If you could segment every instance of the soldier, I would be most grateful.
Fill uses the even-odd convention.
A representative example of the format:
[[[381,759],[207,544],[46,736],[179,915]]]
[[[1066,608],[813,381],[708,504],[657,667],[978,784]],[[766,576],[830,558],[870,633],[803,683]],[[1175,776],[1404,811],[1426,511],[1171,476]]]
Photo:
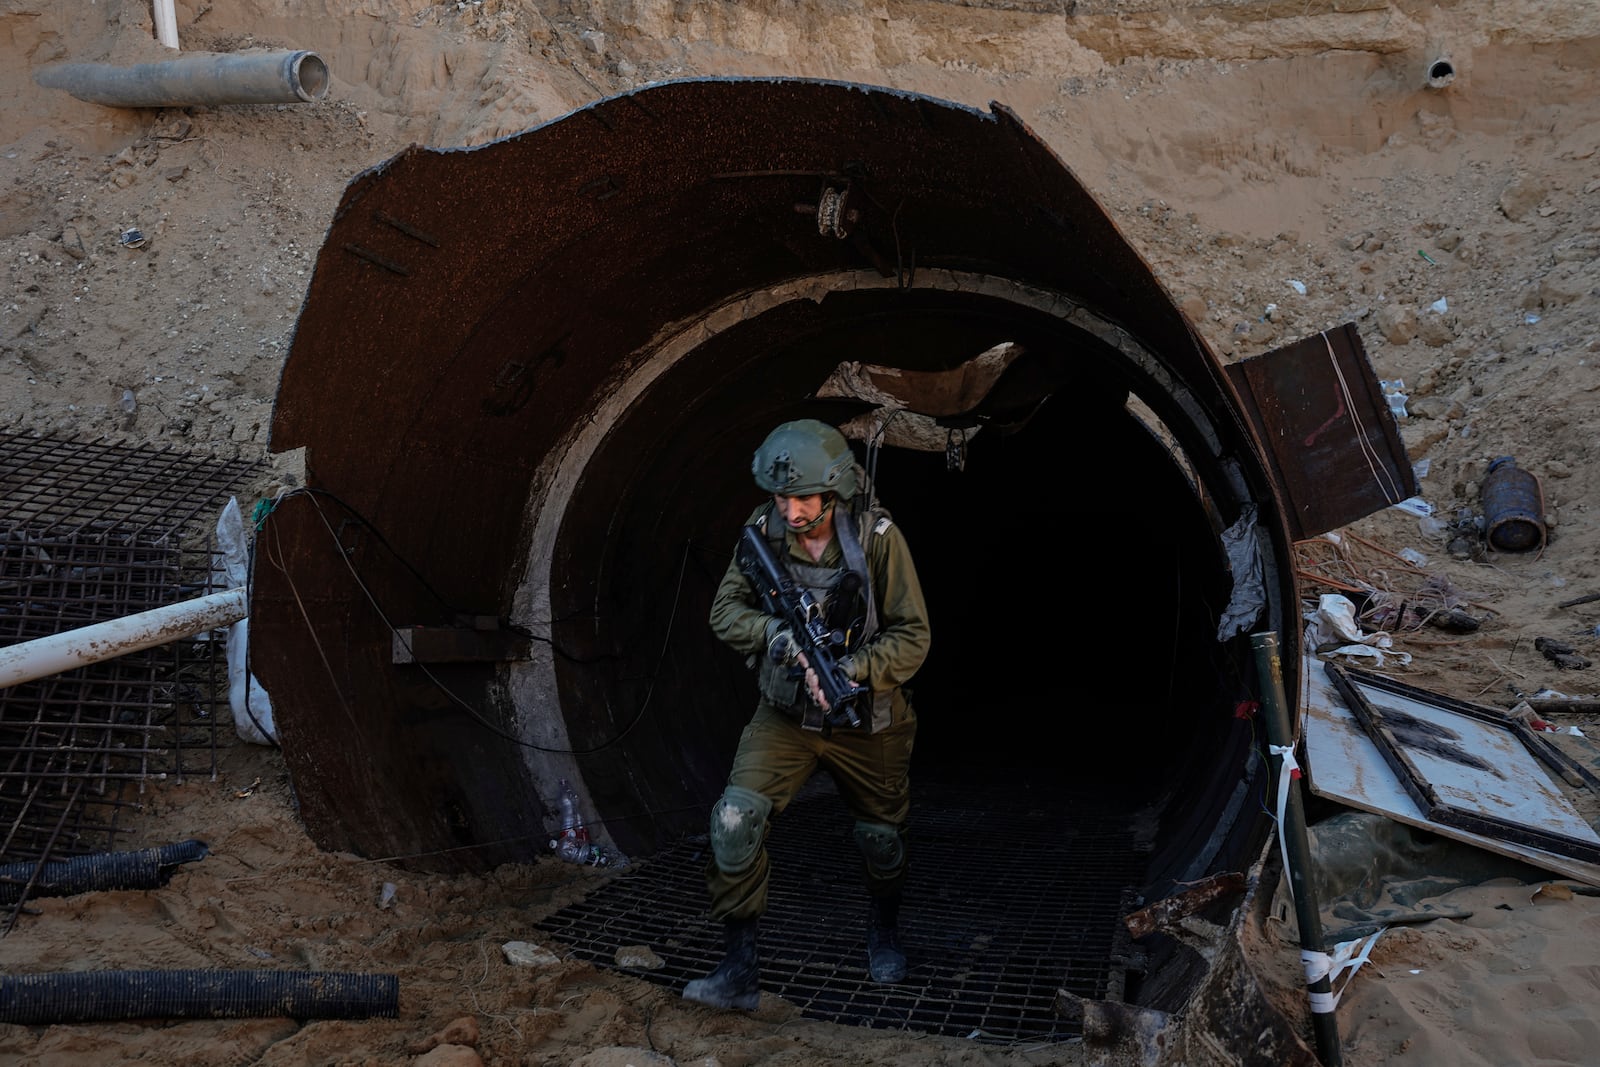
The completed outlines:
[[[852,815],[870,901],[867,946],[870,977],[881,984],[904,980],[907,966],[896,925],[907,861],[906,828],[909,810],[909,768],[917,722],[904,685],[920,667],[929,649],[930,631],[923,596],[905,539],[886,511],[871,498],[847,441],[833,426],[811,419],[780,424],[756,451],[752,467],[756,484],[772,496],[748,518],[799,585],[822,604],[830,625],[849,633],[839,668],[872,695],[857,728],[832,723],[818,680],[784,621],[761,610],[754,590],[734,559],[723,578],[710,611],[710,626],[720,639],[758,664],[760,701],[740,740],[724,793],[712,809],[707,880],[713,917],[725,923],[726,956],[710,975],[686,983],[684,997],[710,1006],[751,1010],[759,1005],[758,920],[767,908],[769,862],[765,841],[769,828],[819,766],[828,769]],[[790,678],[795,665],[804,669],[804,678]]]

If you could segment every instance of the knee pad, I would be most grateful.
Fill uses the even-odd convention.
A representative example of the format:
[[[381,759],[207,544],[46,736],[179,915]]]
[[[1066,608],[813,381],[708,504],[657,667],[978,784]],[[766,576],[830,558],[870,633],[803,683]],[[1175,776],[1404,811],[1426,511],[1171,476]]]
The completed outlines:
[[[712,809],[709,834],[712,851],[718,869],[728,875],[740,875],[753,864],[763,843],[766,825],[772,806],[772,802],[758,792],[730,785]]]
[[[906,851],[904,836],[900,829],[891,825],[858,821],[854,827],[853,835],[856,845],[864,857],[869,874],[878,878],[889,878],[899,873],[905,863]]]

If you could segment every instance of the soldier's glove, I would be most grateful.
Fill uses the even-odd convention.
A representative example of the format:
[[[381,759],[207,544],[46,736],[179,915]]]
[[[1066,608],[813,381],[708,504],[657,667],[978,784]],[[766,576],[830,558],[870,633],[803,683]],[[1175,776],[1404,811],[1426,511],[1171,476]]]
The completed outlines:
[[[792,630],[778,620],[774,620],[775,625],[769,624],[768,630],[767,653],[770,660],[777,665],[786,667],[794,665],[802,649],[794,637]]]

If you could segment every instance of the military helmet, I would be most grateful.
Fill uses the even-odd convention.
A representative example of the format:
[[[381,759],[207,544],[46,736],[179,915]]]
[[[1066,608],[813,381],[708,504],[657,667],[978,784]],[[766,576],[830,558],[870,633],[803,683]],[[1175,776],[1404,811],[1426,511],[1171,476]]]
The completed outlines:
[[[752,472],[757,485],[768,492],[790,496],[803,496],[832,492],[847,500],[855,495],[857,487],[855,458],[844,436],[834,427],[815,419],[805,419],[783,423],[770,433],[753,455]]]

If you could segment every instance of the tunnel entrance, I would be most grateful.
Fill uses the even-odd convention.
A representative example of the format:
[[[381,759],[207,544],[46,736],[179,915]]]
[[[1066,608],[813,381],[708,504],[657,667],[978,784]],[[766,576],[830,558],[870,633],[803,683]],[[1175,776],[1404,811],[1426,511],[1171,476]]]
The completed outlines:
[[[934,650],[912,690],[924,721],[915,771],[930,781],[1025,781],[1164,813],[1154,829],[1155,877],[1196,876],[1237,858],[1259,821],[1241,799],[1259,775],[1250,733],[1231,713],[1253,689],[1243,627],[1281,628],[1293,590],[1271,481],[1214,358],[1095,201],[1015,117],[869,87],[798,81],[719,80],[655,86],[478,150],[410,151],[352,182],[320,254],[274,410],[273,451],[305,449],[306,490],[280,500],[272,524],[288,566],[258,570],[252,654],[283,697],[286,750],[305,821],[321,845],[369,854],[434,854],[473,866],[526,858],[541,847],[561,778],[622,851],[644,856],[701,829],[755,695],[752,675],[704,622],[740,526],[760,498],[748,474],[752,449],[777,422],[808,415],[861,429],[886,411],[879,401],[827,385],[845,365],[927,376],[956,372],[1003,345],[1015,355],[983,389],[929,419],[933,449],[903,450],[889,432],[875,471],[880,497],[908,535],[933,611]],[[1221,536],[1238,526],[1260,582],[1240,599]],[[442,635],[431,659],[404,643],[428,632]],[[706,115],[740,115],[708,131]]]
[[[1076,1032],[1053,1007],[1057,988],[1091,999],[1151,997],[1165,1011],[1180,1005],[1194,955],[1164,937],[1134,951],[1119,919],[1183,881],[1248,865],[1264,829],[1242,800],[1264,788],[1251,722],[1234,715],[1254,667],[1216,633],[1233,584],[1218,529],[1226,523],[1200,474],[1218,476],[1176,444],[1181,437],[1155,408],[1181,413],[1182,390],[1154,387],[1144,355],[1093,314],[1058,315],[1048,294],[1003,285],[979,295],[955,283],[916,290],[841,276],[811,279],[764,308],[683,328],[688,345],[669,339],[619,389],[605,429],[567,452],[569,496],[545,496],[530,556],[533,579],[547,558],[551,655],[514,668],[516,700],[539,703],[541,671],[562,706],[576,763],[613,840],[649,862],[610,889],[550,919],[546,928],[602,964],[631,942],[673,945],[675,956],[652,980],[680,983],[716,963],[720,934],[705,917],[703,824],[757,698],[748,666],[713,638],[705,619],[740,525],[763,498],[750,480],[749,455],[773,424],[813,416],[867,433],[900,415],[818,388],[844,365],[869,361],[883,374],[951,372],[1004,345],[1012,359],[968,412],[943,419],[946,448],[851,446],[913,549],[934,629],[933,653],[911,685],[920,723],[912,774],[919,932],[933,957],[911,986],[885,992],[865,980],[856,932],[832,910],[861,896],[843,809],[822,774],[817,796],[774,821],[775,901],[768,934],[791,964],[780,993],[823,1019],[985,1034],[996,1040],[1059,1038]],[[611,796],[634,802],[656,790],[651,819],[616,819]],[[1147,969],[1166,973],[1147,988]]]
[[[752,450],[779,421],[809,416],[844,425],[864,444],[894,406],[836,384],[845,366],[894,375],[948,375],[1004,347],[1009,362],[964,404],[904,409],[923,418],[923,448],[884,447],[874,469],[879,495],[907,534],[932,611],[933,653],[912,687],[922,723],[912,774],[931,826],[986,820],[981,840],[1021,840],[1054,863],[1103,830],[1132,865],[1024,884],[995,914],[1042,904],[1037,931],[1070,931],[1073,903],[1040,887],[1092,890],[1095,936],[1114,936],[1121,913],[1186,881],[1247,868],[1270,826],[1259,803],[1267,776],[1254,721],[1236,713],[1257,691],[1248,633],[1279,633],[1291,694],[1299,648],[1290,543],[1394,502],[1415,479],[1353,328],[1323,332],[1295,349],[1286,380],[1254,360],[1224,368],[1094,198],[1017,117],[874,87],[799,80],[712,79],[655,85],[475,150],[412,149],[351,181],[320,252],[273,411],[272,451],[303,450],[305,481],[270,513],[271,563],[254,571],[250,654],[273,702],[302,819],[319,846],[455,870],[540,859],[556,820],[558,782],[571,781],[594,831],[631,856],[669,858],[694,847],[756,698],[753,675],[705,624],[739,527],[761,499],[749,476]],[[1091,938],[1080,951],[1100,962],[1085,987],[1164,1006],[1181,1002],[1195,962],[1156,934],[1134,967]],[[967,874],[973,853],[965,826],[944,869]],[[1057,970],[1068,957],[1013,945]],[[972,927],[974,915],[947,911],[946,929]]]
[[[908,290],[849,275],[814,279],[760,311],[681,331],[693,344],[666,342],[636,375],[648,381],[618,387],[613,422],[568,452],[570,497],[542,501],[523,604],[529,628],[539,630],[540,597],[548,596],[550,651],[512,669],[519,704],[560,703],[583,780],[623,851],[651,853],[682,834],[700,832],[756,698],[753,677],[741,659],[714,640],[705,621],[740,525],[763,498],[750,480],[749,456],[770,427],[790,418],[820,417],[845,426],[880,425],[896,415],[847,396],[818,396],[819,385],[853,361],[917,373],[951,371],[1004,344],[1018,353],[969,411],[943,420],[948,449],[852,446],[912,548],[930,610],[934,650],[911,686],[920,722],[914,780],[969,789],[1031,787],[1057,791],[1103,812],[1109,805],[1151,825],[1152,879],[1190,878],[1249,840],[1216,816],[1252,772],[1250,734],[1232,712],[1250,689],[1250,664],[1215,634],[1232,589],[1229,565],[1217,540],[1221,517],[1141,393],[1176,411],[1137,358],[1108,340],[1116,330],[1079,309],[1076,322],[1052,312],[1049,295],[1003,285],[984,295],[953,284]],[[633,822],[613,817],[652,789],[656,815]]]

